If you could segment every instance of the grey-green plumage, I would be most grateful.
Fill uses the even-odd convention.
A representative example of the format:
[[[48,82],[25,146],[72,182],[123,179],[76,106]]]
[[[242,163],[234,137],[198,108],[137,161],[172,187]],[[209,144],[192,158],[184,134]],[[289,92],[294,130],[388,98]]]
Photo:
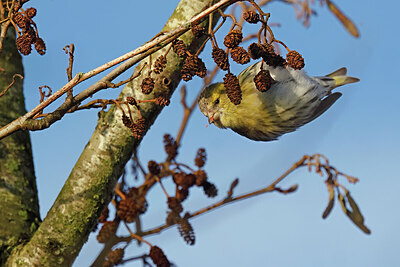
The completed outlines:
[[[241,135],[256,141],[271,141],[286,133],[291,132],[313,120],[322,114],[340,98],[341,93],[331,93],[332,89],[342,85],[359,81],[359,79],[346,75],[346,68],[342,68],[332,73],[322,77],[311,77],[301,70],[295,70],[289,67],[271,67],[264,63],[263,69],[268,71],[275,82],[266,93],[258,91],[254,83],[254,78],[261,68],[261,61],[245,69],[238,77],[242,92],[242,102],[238,105],[233,105],[227,97],[223,83],[214,84],[204,89],[199,98],[199,107],[203,114],[208,117],[210,122],[221,128],[229,128]]]

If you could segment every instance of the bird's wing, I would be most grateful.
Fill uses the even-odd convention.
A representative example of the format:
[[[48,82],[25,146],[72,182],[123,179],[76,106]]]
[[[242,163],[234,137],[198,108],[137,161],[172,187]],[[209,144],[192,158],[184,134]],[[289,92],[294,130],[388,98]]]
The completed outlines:
[[[337,92],[334,93],[326,97],[322,100],[320,104],[314,112],[312,116],[310,118],[309,122],[315,119],[321,115],[333,105],[342,95],[341,93]]]

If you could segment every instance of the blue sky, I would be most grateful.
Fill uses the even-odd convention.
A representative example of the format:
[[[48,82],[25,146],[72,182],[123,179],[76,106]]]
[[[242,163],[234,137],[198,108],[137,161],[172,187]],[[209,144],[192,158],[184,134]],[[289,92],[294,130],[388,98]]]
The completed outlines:
[[[333,165],[345,173],[361,178],[359,184],[347,186],[361,208],[372,234],[367,236],[355,227],[343,214],[337,204],[330,216],[325,221],[320,217],[327,203],[328,194],[321,177],[303,170],[296,171],[281,186],[299,183],[299,192],[285,196],[273,193],[237,203],[192,220],[196,235],[196,245],[187,246],[173,227],[160,235],[149,237],[149,241],[161,247],[171,261],[180,266],[398,266],[400,262],[398,251],[400,243],[398,189],[400,185],[397,168],[400,146],[398,64],[399,59],[398,14],[400,3],[393,0],[383,3],[375,0],[353,1],[336,0],[337,5],[357,24],[361,34],[359,40],[351,37],[327,8],[316,7],[319,16],[311,18],[311,27],[306,29],[295,18],[293,10],[289,5],[278,3],[270,4],[271,22],[281,22],[281,27],[274,29],[275,35],[290,47],[301,52],[306,61],[305,70],[311,75],[323,75],[346,65],[350,75],[360,78],[362,82],[339,88],[344,95],[329,111],[315,121],[275,142],[255,142],[244,138],[229,130],[222,130],[212,126],[206,127],[206,118],[196,109],[183,140],[179,160],[191,164],[198,147],[206,147],[209,159],[206,166],[209,176],[219,189],[219,197],[223,197],[233,179],[240,178],[237,194],[257,189],[271,182],[305,154],[324,153]],[[33,108],[39,101],[38,87],[44,85],[59,89],[66,81],[67,58],[61,48],[72,42],[76,45],[74,73],[87,71],[138,47],[159,32],[177,4],[178,0],[162,1],[66,1],[44,0],[28,2],[39,10],[36,20],[41,37],[46,41],[48,50],[45,56],[33,54],[24,58],[25,72],[24,86],[27,110]],[[67,116],[49,129],[31,134],[42,218],[47,213],[93,131],[97,120],[97,111],[83,111]],[[176,134],[182,115],[178,91],[142,142],[139,153],[142,163],[152,159],[159,161],[164,159],[162,137],[164,133]],[[145,228],[151,228],[162,223],[165,217],[166,205],[160,188],[155,188],[149,195],[150,208],[144,217]],[[92,235],[73,266],[88,266],[96,256],[101,247]],[[189,212],[212,203],[198,190],[192,190],[191,198],[183,204]],[[203,83],[197,78],[187,84],[189,97],[194,98]],[[147,251],[147,247],[131,245],[126,252],[126,256],[135,256]],[[99,94],[99,98],[116,98],[119,90],[112,89]],[[209,67],[213,67],[208,46],[201,56]],[[95,81],[88,81],[75,90],[81,90]],[[238,73],[244,68],[238,65],[232,71]],[[125,266],[142,266],[137,262]]]

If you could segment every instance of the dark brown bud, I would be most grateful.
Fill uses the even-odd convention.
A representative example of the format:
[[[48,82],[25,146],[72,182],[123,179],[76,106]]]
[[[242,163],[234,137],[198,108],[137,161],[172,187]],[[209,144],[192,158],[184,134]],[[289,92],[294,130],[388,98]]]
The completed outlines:
[[[198,149],[195,159],[195,165],[200,168],[204,166],[205,164],[205,162],[207,158],[206,152],[204,148],[199,148],[201,149]]]
[[[255,24],[260,20],[260,17],[258,13],[254,11],[250,11],[252,10],[248,11],[247,11],[243,13],[243,19],[247,21],[248,23]]]
[[[174,52],[180,57],[186,57],[187,53],[187,48],[185,44],[182,40],[176,39],[172,42],[172,47]]]
[[[128,223],[134,222],[136,217],[139,213],[139,211],[136,206],[135,200],[131,198],[125,198],[119,202],[117,209],[117,214],[120,219]]]
[[[174,183],[178,186],[182,186],[184,178],[185,178],[186,174],[187,173],[181,172],[174,172],[172,176]]]
[[[154,85],[155,83],[153,78],[149,76],[142,80],[141,88],[143,93],[145,94],[149,94],[153,91]]]
[[[176,157],[178,153],[177,148],[178,150],[178,146],[175,140],[169,134],[165,134],[163,140],[164,144],[164,148],[168,156],[167,161],[169,161],[176,158],[174,157]]]
[[[195,178],[196,176],[196,180],[195,182],[196,186],[201,186],[205,181],[206,183],[208,176],[207,178],[207,173],[203,170],[199,170],[195,172],[194,171]]]
[[[154,69],[153,68],[154,73],[159,74],[163,71],[166,66],[167,62],[167,60],[165,56],[162,55],[158,57],[155,62],[153,67]]]
[[[269,71],[267,70],[262,70],[255,76],[254,81],[256,87],[260,92],[264,92],[268,90],[272,85],[275,82],[271,76]]]
[[[168,200],[168,205],[169,209],[170,209],[175,212],[179,214],[180,213],[183,211],[183,208],[179,200],[175,197],[169,197]]]
[[[176,223],[177,223],[178,217],[178,216],[175,212],[171,211],[169,212],[168,213],[166,220],[166,224],[168,225],[172,225]]]
[[[97,239],[99,243],[105,243],[110,237],[114,235],[117,229],[118,225],[119,224],[115,221],[106,221],[102,226],[97,236]]]
[[[229,65],[228,56],[223,49],[217,48],[219,47],[214,47],[212,53],[212,57],[214,61],[221,70],[227,70],[229,69]]]
[[[240,104],[242,96],[242,94],[238,79],[236,76],[230,73],[227,73],[224,78],[224,84],[226,91],[226,93],[231,102],[235,105],[236,105]]]
[[[130,96],[126,98],[128,99],[127,100],[128,104],[132,105],[137,106],[138,104],[135,98]]]
[[[156,162],[151,160],[151,161],[148,162],[148,168],[150,173],[154,175],[159,175],[160,173],[161,168],[160,167]]]
[[[114,265],[118,265],[122,261],[124,254],[124,249],[120,248],[118,248],[108,253],[107,257],[109,262]]]
[[[301,55],[301,54],[294,50],[291,50],[291,51],[287,53],[286,58],[287,63],[294,69],[298,69],[297,70],[304,68],[305,64],[304,62],[304,58]]]
[[[238,46],[234,48],[232,48],[231,52],[231,56],[234,61],[240,64],[245,64],[250,62],[250,57],[246,50],[243,48]]]
[[[212,198],[216,196],[217,196],[218,191],[215,185],[207,181],[206,181],[202,184],[204,191],[204,192],[208,197]]]
[[[167,258],[163,252],[160,248],[156,246],[152,246],[150,250],[149,256],[152,260],[154,264],[158,267],[170,267],[171,265]]]
[[[237,46],[242,42],[243,36],[241,31],[239,30],[233,30],[225,36],[224,41],[224,45],[229,48],[232,48]]]

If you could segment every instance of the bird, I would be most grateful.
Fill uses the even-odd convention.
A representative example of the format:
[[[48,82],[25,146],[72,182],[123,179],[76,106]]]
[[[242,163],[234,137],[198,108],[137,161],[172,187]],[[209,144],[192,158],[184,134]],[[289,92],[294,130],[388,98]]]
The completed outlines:
[[[347,76],[347,69],[343,67],[331,73],[321,77],[312,77],[302,70],[294,69],[289,66],[271,66],[261,61],[243,70],[237,77],[242,93],[242,98],[239,104],[233,104],[228,97],[224,83],[216,83],[204,88],[199,95],[198,104],[200,110],[208,119],[209,123],[223,129],[228,128],[241,135],[255,141],[272,141],[283,135],[294,131],[300,127],[314,120],[326,111],[343,95],[339,92],[332,92],[332,90],[340,86],[360,81],[358,78]],[[255,85],[254,78],[261,69],[268,71],[274,82],[266,92],[260,92]]]

